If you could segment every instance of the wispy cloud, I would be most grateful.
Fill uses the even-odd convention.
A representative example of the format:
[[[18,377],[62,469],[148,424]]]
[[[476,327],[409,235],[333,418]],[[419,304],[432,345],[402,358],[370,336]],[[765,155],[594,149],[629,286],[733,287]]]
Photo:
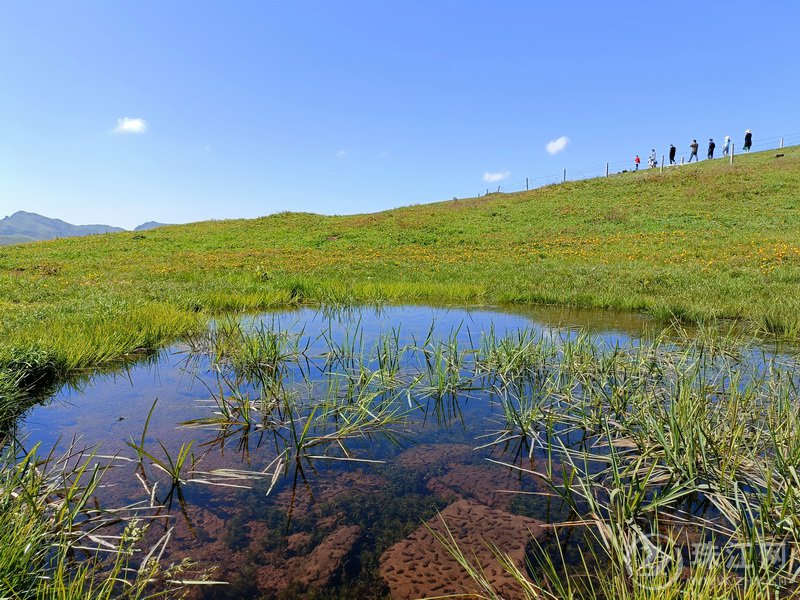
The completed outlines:
[[[554,155],[563,151],[564,151],[570,142],[570,138],[566,136],[562,136],[554,140],[552,140],[546,144],[546,150],[550,155]]]
[[[506,170],[506,171],[491,173],[493,172],[485,172],[482,178],[484,182],[491,183],[497,182],[505,179],[510,176],[510,171]]]
[[[336,157],[340,159],[344,158],[348,155],[348,151],[345,149],[341,149],[336,152]]]
[[[118,119],[116,127],[112,131],[113,133],[122,134],[143,134],[147,129],[148,124],[144,119],[140,118],[123,117]]]

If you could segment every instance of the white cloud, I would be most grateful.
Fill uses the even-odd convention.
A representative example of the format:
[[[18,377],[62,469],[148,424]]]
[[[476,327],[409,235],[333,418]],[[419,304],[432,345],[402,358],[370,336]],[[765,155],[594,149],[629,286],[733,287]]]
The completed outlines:
[[[505,171],[493,173],[489,172],[485,172],[482,178],[484,182],[491,183],[500,181],[510,176],[510,171]]]
[[[554,140],[551,140],[546,146],[546,150],[550,155],[554,155],[563,151],[564,151],[570,142],[570,138],[566,136],[562,136]]]
[[[345,149],[341,149],[336,152],[336,157],[341,159],[346,157],[348,153],[349,152]]]
[[[144,119],[125,117],[123,118],[117,119],[117,125],[112,131],[113,133],[122,134],[141,134],[145,132],[147,128],[147,123]]]

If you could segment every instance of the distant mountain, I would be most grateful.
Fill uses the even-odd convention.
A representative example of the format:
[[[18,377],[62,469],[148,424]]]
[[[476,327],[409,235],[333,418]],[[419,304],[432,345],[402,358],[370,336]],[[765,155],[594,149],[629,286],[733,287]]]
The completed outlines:
[[[125,229],[110,226],[96,224],[90,225],[73,225],[58,219],[53,219],[36,214],[23,211],[19,211],[10,216],[0,219],[0,236],[25,236],[37,240],[47,240],[62,237],[75,237],[100,233],[121,232]]]
[[[154,229],[165,226],[170,224],[161,223],[153,221],[149,221],[140,225],[136,227],[133,231],[142,231]]]
[[[6,245],[41,240],[47,240],[66,237],[77,237],[95,234],[119,232],[125,231],[125,229],[102,224],[82,225],[74,225],[58,219],[53,219],[34,213],[19,211],[0,220],[0,245]],[[164,226],[165,224],[151,221],[135,227],[135,231],[142,231]]]

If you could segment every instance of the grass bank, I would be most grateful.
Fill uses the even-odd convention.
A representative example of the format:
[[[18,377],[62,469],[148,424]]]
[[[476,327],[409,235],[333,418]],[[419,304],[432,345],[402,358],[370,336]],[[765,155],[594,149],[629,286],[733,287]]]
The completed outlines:
[[[0,370],[8,381],[53,377],[120,360],[201,328],[212,313],[230,310],[256,310],[297,303],[388,302],[554,303],[647,312],[660,317],[674,316],[691,321],[719,318],[740,318],[763,330],[790,336],[800,335],[800,149],[793,146],[777,159],[773,151],[737,157],[734,167],[721,159],[658,172],[627,173],[603,179],[575,182],[524,192],[406,207],[379,213],[330,217],[310,214],[284,213],[258,219],[198,223],[143,232],[129,232],[0,247]]]

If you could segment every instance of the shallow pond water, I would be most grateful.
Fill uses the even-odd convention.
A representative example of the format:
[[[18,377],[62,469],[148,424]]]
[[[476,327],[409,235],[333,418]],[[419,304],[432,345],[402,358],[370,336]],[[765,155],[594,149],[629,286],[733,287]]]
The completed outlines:
[[[194,593],[204,598],[335,597],[415,597],[460,591],[470,584],[436,538],[448,532],[487,562],[493,558],[483,542],[492,542],[521,563],[535,538],[544,541],[551,531],[545,525],[569,518],[568,512],[533,472],[541,469],[542,456],[509,426],[508,383],[520,373],[498,378],[498,371],[517,360],[506,352],[503,365],[491,363],[488,356],[500,356],[504,339],[526,342],[532,356],[546,346],[584,337],[602,348],[634,347],[651,322],[635,315],[545,308],[523,311],[404,306],[323,311],[303,309],[243,318],[238,328],[220,321],[209,336],[178,344],[118,374],[98,376],[78,388],[66,388],[27,415],[20,429],[27,444],[41,443],[45,449],[78,438],[77,446],[124,457],[106,475],[100,501],[113,507],[144,500],[164,507],[154,529],[171,530],[170,557],[191,556],[228,585],[198,588]],[[537,396],[541,382],[529,373],[512,387],[520,397]],[[164,469],[184,448],[188,457],[175,487]],[[226,326],[229,338],[258,340],[231,358],[224,353]],[[492,575],[499,589],[511,583],[499,572]]]

